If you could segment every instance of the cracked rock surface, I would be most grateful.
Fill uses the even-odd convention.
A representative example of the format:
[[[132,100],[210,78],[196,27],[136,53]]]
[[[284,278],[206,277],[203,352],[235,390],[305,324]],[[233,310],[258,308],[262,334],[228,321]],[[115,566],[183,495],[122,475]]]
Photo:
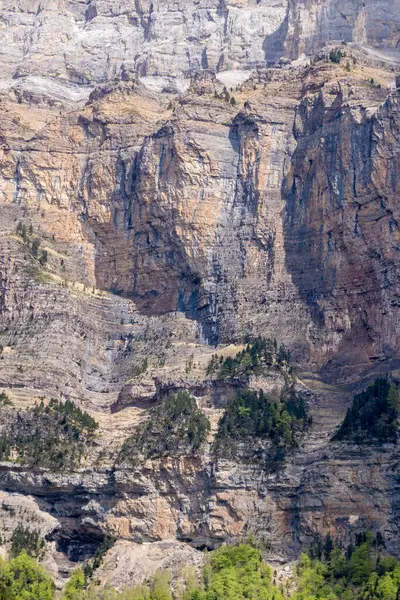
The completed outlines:
[[[184,561],[202,564],[197,550],[254,533],[263,540],[275,561],[295,557],[303,544],[329,531],[345,542],[362,529],[382,530],[390,550],[399,555],[399,459],[397,446],[365,447],[329,442],[353,395],[378,373],[399,372],[399,216],[400,97],[397,85],[400,8],[398,0],[333,1],[251,0],[189,2],[4,0],[0,8],[0,345],[0,385],[18,410],[27,410],[42,398],[73,399],[99,422],[96,440],[77,467],[62,471],[27,468],[14,459],[0,464],[0,511],[7,534],[1,551],[9,549],[10,535],[18,523],[36,521],[47,536],[46,559],[60,580],[76,564],[91,556],[106,533],[119,540],[106,559],[102,577],[120,587],[139,580],[137,561],[146,552],[146,561],[177,568]],[[246,335],[264,335],[287,345],[298,368],[298,384],[309,397],[313,427],[275,475],[240,458],[216,461],[210,449],[223,409],[236,392],[239,382],[218,382],[206,373],[213,352],[234,357]],[[163,393],[188,388],[211,421],[210,436],[200,454],[156,459],[122,467],[115,461],[125,439],[139,429]],[[250,380],[252,389],[281,390],[285,379],[275,372]],[[343,56],[337,64],[328,57],[342,43]]]

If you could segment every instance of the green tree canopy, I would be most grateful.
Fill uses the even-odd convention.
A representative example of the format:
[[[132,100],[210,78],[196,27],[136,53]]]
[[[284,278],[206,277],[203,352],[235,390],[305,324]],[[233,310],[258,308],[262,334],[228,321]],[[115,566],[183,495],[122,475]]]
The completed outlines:
[[[0,596],[1,600],[53,600],[54,592],[54,585],[51,578],[43,568],[37,564],[35,560],[23,552],[8,562],[1,561],[0,566]]]

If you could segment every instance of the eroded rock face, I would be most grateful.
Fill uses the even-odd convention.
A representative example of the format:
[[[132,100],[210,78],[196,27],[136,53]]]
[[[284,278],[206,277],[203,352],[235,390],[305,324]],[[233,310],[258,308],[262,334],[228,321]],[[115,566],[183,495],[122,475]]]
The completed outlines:
[[[107,532],[130,543],[180,539],[201,547],[254,533],[267,541],[274,555],[295,556],[303,543],[329,531],[348,542],[351,532],[370,527],[384,531],[390,550],[399,554],[397,449],[392,447],[360,449],[328,442],[345,411],[349,390],[315,390],[314,428],[278,474],[270,475],[258,465],[232,460],[214,462],[209,444],[199,456],[156,460],[124,468],[114,462],[125,438],[138,428],[161,393],[188,387],[210,419],[214,436],[223,407],[236,391],[234,384],[207,381],[206,368],[215,346],[227,355],[239,349],[223,346],[260,333],[289,345],[296,363],[310,370],[324,369],[325,377],[352,383],[382,360],[382,372],[398,366],[399,289],[398,246],[399,95],[394,86],[400,10],[397,2],[352,0],[339,7],[337,1],[183,2],[23,2],[2,4],[0,164],[0,303],[1,383],[19,409],[24,409],[42,396],[73,399],[92,412],[101,425],[97,444],[77,469],[62,473],[21,468],[9,462],[0,470],[1,489],[34,496],[41,510],[53,514],[61,527],[46,533],[71,560],[84,560]],[[337,65],[327,60],[266,70],[266,64],[311,53],[328,54],[321,46],[331,40],[353,41],[367,48],[342,47],[347,56]],[[250,385],[270,391],[278,382],[269,377],[253,380]],[[34,256],[32,242],[40,239],[40,251]],[[19,222],[27,235],[16,234]]]
[[[112,4],[106,0],[91,0],[84,2],[53,0],[20,0],[16,2],[5,0],[2,6],[3,27],[1,33],[1,61],[3,77],[47,76],[80,84],[102,83],[130,72],[149,78],[156,76],[166,79],[156,85],[167,85],[171,78],[179,78],[181,87],[199,70],[208,69],[215,70],[248,69],[265,66],[283,57],[294,59],[303,53],[313,52],[329,41],[344,41],[385,48],[396,48],[399,38],[399,0],[351,0],[340,6],[333,0],[310,0],[305,3],[298,0],[237,0],[230,2],[215,0],[202,0],[198,2],[159,0],[155,2],[125,0]]]
[[[184,587],[184,575],[188,568],[192,568],[198,576],[205,559],[204,554],[191,548],[186,544],[172,540],[162,542],[138,544],[125,541],[117,542],[109,553],[96,575],[103,584],[109,584],[118,589],[122,589],[126,586],[139,585],[145,581],[149,581],[157,572],[166,570],[170,574],[172,587],[177,593]]]
[[[297,58],[298,54],[314,52],[325,43],[331,41],[355,42],[360,45],[370,46],[381,48],[396,49],[399,39],[399,7],[398,0],[391,2],[387,0],[370,0],[366,1],[354,0],[347,2],[340,6],[333,0],[310,0],[304,4],[294,0],[290,0],[289,5],[284,47],[291,58]]]
[[[345,354],[362,357],[363,349],[373,359],[398,357],[397,332],[399,326],[397,309],[399,288],[397,269],[399,243],[397,194],[398,190],[397,175],[399,154],[395,148],[398,135],[398,120],[399,100],[397,95],[389,97],[382,106],[370,109],[352,106],[350,89],[334,84],[316,92],[307,93],[299,108],[296,118],[295,133],[298,143],[292,161],[292,166],[284,184],[284,194],[287,199],[285,236],[286,264],[302,296],[310,307],[315,330],[331,329],[330,339],[320,342],[337,345],[341,361],[346,360]],[[381,335],[386,339],[382,345],[376,344]]]
[[[55,581],[56,585],[62,585],[63,574],[59,571],[65,571],[68,561],[63,554],[58,552],[54,541],[44,541],[57,533],[60,527],[60,523],[54,516],[50,515],[48,510],[41,510],[37,502],[32,496],[13,493],[9,493],[2,491],[0,495],[1,544],[0,549],[0,555],[5,558],[10,554],[13,542],[13,533],[19,528],[28,531],[37,533],[44,542],[43,548],[41,550],[41,561],[52,576]]]
[[[314,426],[298,449],[289,454],[286,461],[276,473],[268,473],[262,465],[241,460],[240,453],[231,459],[215,460],[208,446],[198,455],[140,461],[130,467],[107,467],[96,460],[75,472],[54,473],[17,469],[9,464],[2,467],[0,482],[3,488],[22,494],[31,493],[42,511],[51,512],[49,538],[56,541],[56,548],[74,562],[87,558],[106,533],[126,542],[143,542],[152,554],[152,542],[177,540],[188,542],[193,546],[213,548],[225,541],[245,538],[252,534],[264,542],[271,560],[295,558],[303,546],[328,532],[345,544],[349,543],[356,533],[368,529],[383,533],[389,551],[399,555],[399,484],[397,467],[400,455],[396,446],[372,447],[330,442],[330,435],[344,414],[345,404],[337,396],[335,409],[328,412],[329,420],[320,418],[329,409],[332,393],[325,393],[313,402]],[[109,577],[117,556],[125,547],[119,543],[106,564],[105,577]],[[138,546],[134,544],[133,564],[126,566],[136,583],[138,575],[135,564]],[[118,585],[129,581],[120,579],[126,567],[118,567],[112,579]],[[118,437],[109,416],[106,428],[108,436]],[[212,421],[214,411],[204,405],[207,414]],[[132,563],[128,550],[124,560]],[[14,524],[21,518],[14,515]],[[60,564],[60,553],[55,557]]]
[[[134,81],[119,81],[99,87],[85,104],[82,88],[68,86],[63,98],[59,81],[43,88],[40,77],[17,80],[1,99],[4,117],[0,188],[6,236],[13,232],[19,220],[30,223],[48,249],[47,283],[36,271],[37,289],[28,289],[32,273],[28,249],[16,237],[4,237],[2,277],[4,282],[2,319],[8,332],[2,343],[11,351],[4,354],[5,365],[13,364],[16,385],[24,384],[13,346],[21,340],[20,323],[32,330],[27,344],[21,344],[25,365],[30,363],[28,348],[46,346],[43,367],[34,387],[51,388],[47,364],[61,374],[57,385],[68,395],[80,393],[105,407],[115,400],[129,374],[132,348],[138,362],[150,339],[164,340],[151,346],[155,361],[166,360],[171,334],[179,340],[215,343],[242,339],[248,333],[277,337],[291,347],[296,362],[319,369],[334,360],[340,377],[351,377],[342,364],[359,364],[358,373],[376,358],[391,359],[397,357],[397,221],[395,200],[397,192],[397,94],[384,101],[393,78],[390,67],[378,70],[351,50],[340,66],[265,71],[236,87],[233,104],[220,98],[224,86],[210,74],[194,79],[184,96],[153,91]],[[75,10],[76,27],[89,17],[85,32],[98,20],[111,18],[99,2],[87,17]],[[48,11],[71,18],[71,13],[52,3],[25,14],[27,20],[45,18]],[[306,5],[314,15],[331,15],[331,4]],[[368,66],[364,74],[357,66],[361,59]],[[355,1],[348,6],[355,12],[362,10]],[[69,343],[58,343],[64,329]],[[316,29],[322,36],[323,26],[317,18]],[[234,8],[239,16],[251,9]],[[57,294],[48,292],[57,283]],[[263,3],[250,6],[256,12]]]

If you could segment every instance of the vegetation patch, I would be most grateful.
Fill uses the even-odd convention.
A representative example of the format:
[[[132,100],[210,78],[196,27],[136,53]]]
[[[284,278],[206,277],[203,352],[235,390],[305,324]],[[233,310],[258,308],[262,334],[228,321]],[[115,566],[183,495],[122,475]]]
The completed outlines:
[[[186,581],[186,588],[181,595],[175,597],[187,600],[283,600],[284,596],[272,580],[272,570],[262,558],[261,552],[250,545],[243,544],[236,546],[225,546],[213,552],[209,557],[199,580],[193,572],[188,574]],[[84,579],[82,572],[76,572],[66,587],[64,600],[172,600],[170,589],[170,579],[167,572],[158,572],[149,584],[127,589],[119,593],[109,588],[102,590],[93,585],[85,589]]]
[[[223,100],[229,103],[234,107],[237,103],[235,97],[229,93],[226,87],[224,85],[223,91],[219,94],[216,90],[214,93],[214,98]],[[231,89],[231,93],[233,91],[232,87]]]
[[[329,60],[334,63],[338,65],[345,56],[345,54],[342,49],[338,48],[340,49],[331,50],[329,54]]]
[[[38,531],[27,528],[21,524],[16,527],[12,534],[11,541],[11,556],[14,557],[18,556],[22,552],[24,552],[30,556],[36,557],[40,556],[45,546],[45,541],[40,535]]]
[[[0,560],[0,598],[3,600],[53,600],[55,592],[55,586],[50,576],[43,567],[39,566],[34,559],[24,552],[9,561]]]
[[[226,545],[209,554],[199,578],[194,570],[186,569],[185,587],[177,597],[185,600],[398,600],[400,596],[400,564],[398,560],[386,554],[382,536],[373,537],[370,532],[357,535],[354,545],[344,548],[329,536],[323,541],[318,539],[308,551],[302,554],[292,578],[283,583],[277,582],[277,575],[263,559],[261,550],[250,544]],[[56,596],[54,586],[48,574],[27,553],[23,553],[7,562],[0,559],[0,598],[6,600],[53,600]],[[147,583],[118,592],[110,586],[103,587],[93,578],[88,578],[82,568],[75,570],[64,590],[61,600],[172,600],[169,575],[166,571],[159,572]]]
[[[399,401],[397,386],[387,378],[379,378],[364,391],[354,396],[352,406],[348,409],[344,420],[339,429],[332,440],[348,440],[360,443],[369,442],[375,439],[380,442],[396,442],[398,435]]]
[[[263,560],[261,551],[250,545],[242,544],[235,546],[224,546],[212,553],[204,569],[202,586],[186,591],[185,600],[217,600],[221,599],[234,600],[246,599],[283,600],[283,595],[277,587],[273,584],[272,579],[273,572],[269,565]]]
[[[277,367],[291,371],[290,364],[290,351],[283,345],[278,346],[277,341],[260,337],[248,341],[246,348],[232,357],[223,358],[223,356],[213,355],[209,363],[207,370],[207,375],[214,374],[221,379],[247,376],[253,374],[262,374],[265,367]]]
[[[97,549],[95,554],[93,558],[86,564],[83,570],[84,575],[86,584],[90,580],[94,573],[100,566],[106,553],[112,548],[115,542],[115,538],[111,536],[107,535],[103,541]]]
[[[301,555],[297,570],[296,592],[291,596],[291,600],[309,600],[318,598],[322,599],[337,600],[397,600],[400,596],[400,562],[393,557],[384,554],[383,536],[373,537],[372,533],[365,533],[357,536],[355,545],[351,545],[345,550],[328,536],[323,544],[319,542],[313,545],[309,552]]]
[[[0,460],[14,460],[26,466],[58,469],[68,469],[78,466],[87,448],[93,441],[93,437],[97,424],[91,416],[77,407],[71,401],[61,402],[53,399],[46,405],[42,401],[33,408],[26,411],[17,411],[11,410],[0,412]]]
[[[79,567],[74,571],[65,588],[62,600],[82,600],[85,598],[90,598],[94,600],[101,597],[108,600],[112,600],[118,596],[113,596],[110,589],[110,595],[100,596],[100,591],[91,590],[90,595],[87,595],[88,589],[92,582],[94,574],[101,564],[106,553],[111,549],[115,542],[114,538],[110,536],[106,536],[97,550],[95,555],[83,568]],[[132,600],[137,597],[132,595]],[[115,589],[113,594],[116,594]],[[125,599],[128,600],[129,596]]]
[[[40,263],[41,266],[43,266],[47,263],[48,259],[48,253],[46,249],[40,249],[41,243],[40,239],[33,231],[32,224],[27,228],[25,224],[20,221],[16,228],[16,232],[18,236],[22,239],[31,256]]]
[[[185,455],[195,453],[199,450],[206,440],[210,427],[209,421],[202,410],[198,408],[196,401],[186,390],[166,395],[159,404],[150,411],[149,418],[145,425],[139,427],[135,433],[124,442],[118,461],[122,462],[135,460],[140,457],[151,458]]]
[[[274,394],[254,391],[247,389],[240,390],[232,401],[228,404],[220,421],[215,443],[215,451],[217,456],[238,456],[240,448],[245,449],[245,456],[250,459],[257,458],[265,463],[266,468],[274,470],[285,457],[287,451],[296,447],[299,439],[311,424],[312,419],[309,413],[307,399],[292,385],[283,390],[280,397]]]
[[[12,403],[6,393],[2,392],[0,394],[0,409],[4,407],[11,407],[12,405]]]

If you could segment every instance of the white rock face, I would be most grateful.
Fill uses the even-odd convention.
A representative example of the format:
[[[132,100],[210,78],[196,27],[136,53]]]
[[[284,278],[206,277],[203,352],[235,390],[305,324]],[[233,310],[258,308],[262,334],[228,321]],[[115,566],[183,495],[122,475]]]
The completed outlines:
[[[157,571],[167,570],[171,577],[173,589],[182,589],[183,577],[189,566],[198,574],[204,562],[204,554],[183,543],[174,540],[151,543],[137,544],[120,539],[107,554],[101,567],[97,573],[97,577],[103,584],[110,583],[118,589],[122,589],[126,586],[138,585],[152,578]]]
[[[32,496],[25,496],[18,494],[11,494],[0,490],[0,512],[1,526],[2,544],[9,544],[14,530],[20,525],[29,530],[37,530],[43,538],[57,529],[59,526],[57,519],[40,509],[37,503]]]
[[[222,71],[217,74],[216,78],[228,88],[237,86],[245,82],[252,74],[252,72],[248,70],[225,70],[227,71]]]
[[[128,73],[145,77],[174,77],[186,79],[203,68],[216,71],[252,69],[273,62],[284,56],[295,59],[302,53],[312,52],[328,41],[354,41],[363,45],[395,48],[399,40],[400,0],[345,0],[339,3],[334,0],[240,0],[133,0],[3,0],[0,4],[0,64],[3,78],[16,78],[28,75],[52,77],[79,84],[100,83]]]
[[[285,42],[285,55],[293,59],[297,58],[301,52],[309,53],[315,51],[326,43],[332,41],[354,42],[363,46],[390,48],[396,48],[400,38],[400,0],[345,0],[341,2],[334,0],[312,0],[305,3],[300,0],[291,0],[288,15]]]

